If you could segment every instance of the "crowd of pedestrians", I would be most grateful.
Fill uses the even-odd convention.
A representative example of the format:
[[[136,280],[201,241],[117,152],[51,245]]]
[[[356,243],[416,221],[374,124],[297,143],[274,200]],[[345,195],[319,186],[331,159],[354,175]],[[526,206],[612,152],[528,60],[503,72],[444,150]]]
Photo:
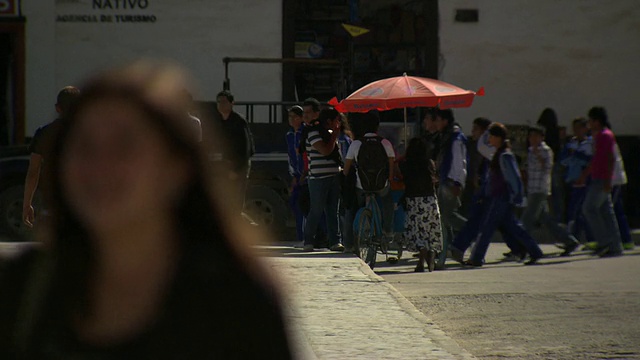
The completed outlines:
[[[306,252],[324,246],[315,239],[323,228],[327,230],[330,251],[353,251],[353,212],[364,205],[365,192],[376,194],[382,209],[383,241],[391,243],[394,238],[394,207],[401,206],[406,216],[401,245],[414,252],[419,259],[416,271],[444,269],[446,260],[450,258],[467,266],[478,267],[485,263],[485,255],[495,232],[499,231],[510,250],[504,260],[520,261],[527,265],[537,264],[544,256],[534,236],[549,236],[562,251],[561,256],[568,256],[581,246],[602,257],[620,256],[624,249],[633,249],[628,222],[624,214],[620,193],[627,180],[619,150],[604,108],[595,106],[588,113],[588,118],[578,117],[572,123],[573,137],[562,143],[554,110],[548,108],[543,111],[538,123],[527,130],[527,155],[519,159],[511,148],[511,136],[505,125],[482,118],[475,119],[471,131],[471,146],[450,109],[423,108],[422,136],[409,140],[405,154],[397,154],[391,142],[378,135],[379,117],[375,111],[359,115],[359,131],[349,132],[348,117],[332,108],[322,109],[317,99],[307,99],[304,104],[289,109],[291,131],[287,134],[292,182],[292,208],[296,215],[297,237]],[[391,183],[401,181],[404,186],[404,194],[398,204],[394,204],[391,194]],[[300,194],[306,182],[309,194],[308,215],[300,211]],[[303,116],[313,117],[311,121],[300,121]],[[566,190],[568,202],[560,201]],[[536,232],[540,225],[545,232]]]
[[[99,74],[80,88],[66,87],[59,92],[55,106],[59,118],[37,131],[31,145],[30,165],[25,182],[23,221],[31,227],[37,219],[33,206],[35,190],[41,186],[45,208],[38,215],[39,238],[45,246],[22,253],[3,268],[0,280],[0,358],[132,357],[221,357],[232,353],[241,358],[291,358],[289,344],[276,285],[244,243],[255,234],[239,217],[255,147],[247,121],[233,109],[235,96],[226,90],[217,94],[212,133],[190,111],[193,105],[179,70],[142,62]],[[311,98],[287,110],[290,130],[286,135],[291,179],[290,203],[296,222],[296,238],[305,252],[324,246],[335,252],[354,251],[353,221],[356,211],[365,205],[366,195],[375,196],[382,209],[382,241],[389,245],[401,237],[400,245],[417,254],[416,272],[444,269],[447,257],[470,267],[481,267],[494,233],[499,230],[511,251],[504,256],[532,266],[545,256],[532,235],[537,224],[542,224],[567,257],[582,244],[599,257],[615,257],[634,247],[623,208],[621,190],[627,180],[622,158],[605,109],[597,106],[572,122],[574,136],[562,145],[554,111],[546,108],[537,126],[528,128],[528,154],[520,163],[513,151],[507,126],[481,117],[472,122],[472,148],[450,109],[423,109],[423,135],[408,140],[405,153],[397,154],[391,141],[379,135],[380,117],[375,111],[360,115],[359,127],[350,129],[348,116]],[[394,222],[397,204],[407,215],[400,231]],[[403,183],[403,194],[396,205],[392,195],[396,184]],[[568,205],[558,200],[566,187],[570,190]]]

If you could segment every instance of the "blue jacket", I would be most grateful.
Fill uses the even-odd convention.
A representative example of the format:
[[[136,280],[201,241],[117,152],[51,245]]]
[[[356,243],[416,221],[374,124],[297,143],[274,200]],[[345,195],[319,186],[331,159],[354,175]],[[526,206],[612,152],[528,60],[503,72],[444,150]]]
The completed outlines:
[[[577,138],[572,138],[565,146],[559,157],[561,165],[566,166],[565,181],[567,183],[572,183],[578,179],[583,171],[590,163],[593,152],[593,144],[591,136],[586,138],[586,139],[580,142]]]
[[[496,196],[493,192],[494,188],[499,189],[499,194],[507,194],[509,203],[518,206],[524,205],[524,187],[516,159],[514,155],[511,151],[506,151],[500,155],[499,163],[500,165],[500,172],[501,178],[496,178],[496,176],[489,174],[484,185],[483,193],[485,197],[490,198]],[[506,189],[504,189],[505,184],[506,182]],[[491,173],[491,169],[487,172]]]
[[[510,151],[506,151],[500,155],[500,166],[501,170],[509,189],[509,202],[517,206],[523,205],[525,197],[524,194],[524,188],[517,162],[514,154]]]
[[[286,138],[288,155],[289,173],[291,176],[299,179],[302,176],[304,164],[301,154],[299,152],[299,147],[302,135],[302,125],[295,133],[292,127],[286,134]]]
[[[463,188],[466,183],[467,170],[466,168],[468,160],[467,157],[466,144],[467,140],[465,136],[459,128],[454,128],[453,132],[451,133],[447,143],[443,144],[444,148],[440,152],[441,159],[438,167],[440,183],[444,185],[449,179]]]

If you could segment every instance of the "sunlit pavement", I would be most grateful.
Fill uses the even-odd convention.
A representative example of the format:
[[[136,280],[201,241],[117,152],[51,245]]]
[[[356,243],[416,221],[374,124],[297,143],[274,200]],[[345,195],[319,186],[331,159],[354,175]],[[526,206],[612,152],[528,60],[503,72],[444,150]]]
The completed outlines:
[[[540,265],[526,266],[520,263],[499,261],[507,250],[505,244],[495,243],[490,246],[486,265],[481,268],[461,267],[449,259],[447,271],[437,271],[433,273],[412,273],[416,260],[409,256],[394,265],[380,263],[375,270],[461,346],[478,358],[487,359],[640,359],[640,247],[625,252],[624,256],[601,259],[581,250],[569,257],[559,257],[560,250],[551,245],[540,246],[550,256],[540,261]]]

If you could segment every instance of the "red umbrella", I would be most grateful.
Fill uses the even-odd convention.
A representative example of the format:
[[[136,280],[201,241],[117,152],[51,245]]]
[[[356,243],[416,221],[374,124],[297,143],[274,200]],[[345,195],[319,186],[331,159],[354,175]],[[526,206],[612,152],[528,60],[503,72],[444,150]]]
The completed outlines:
[[[421,107],[457,108],[470,107],[475,96],[484,96],[484,88],[480,88],[477,92],[462,89],[456,86],[437,80],[427,78],[409,76],[405,73],[401,76],[375,81],[359,89],[340,102],[334,97],[328,103],[341,112],[367,112],[371,110],[381,111],[404,108],[404,121],[405,125],[404,134],[405,145],[407,141],[407,115],[406,108]]]
[[[484,95],[483,87],[477,92],[462,89],[456,86],[437,80],[426,78],[409,76],[405,75],[376,81],[362,87],[339,103],[335,97],[328,102],[341,112],[367,112],[371,110],[377,110],[382,111],[402,108],[425,107],[453,108],[470,107],[476,95],[480,96]]]

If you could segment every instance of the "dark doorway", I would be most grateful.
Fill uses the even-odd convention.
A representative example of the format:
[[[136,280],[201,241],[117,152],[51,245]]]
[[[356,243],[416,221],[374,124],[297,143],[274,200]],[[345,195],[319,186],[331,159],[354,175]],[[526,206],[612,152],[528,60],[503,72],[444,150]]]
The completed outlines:
[[[383,78],[402,75],[405,71],[411,75],[438,78],[439,38],[438,0],[361,1],[357,0],[285,0],[283,10],[283,56],[331,59],[343,61],[348,69],[342,76],[337,68],[283,68],[283,100],[293,101],[310,96],[326,101],[334,96],[345,96],[365,84]],[[353,39],[341,24],[348,24],[369,29],[368,33]]]
[[[25,96],[24,91],[25,85],[24,70],[25,66],[24,57],[24,23],[20,22],[18,23],[0,23],[0,135],[0,146],[4,146],[18,144],[24,142],[24,106]]]

